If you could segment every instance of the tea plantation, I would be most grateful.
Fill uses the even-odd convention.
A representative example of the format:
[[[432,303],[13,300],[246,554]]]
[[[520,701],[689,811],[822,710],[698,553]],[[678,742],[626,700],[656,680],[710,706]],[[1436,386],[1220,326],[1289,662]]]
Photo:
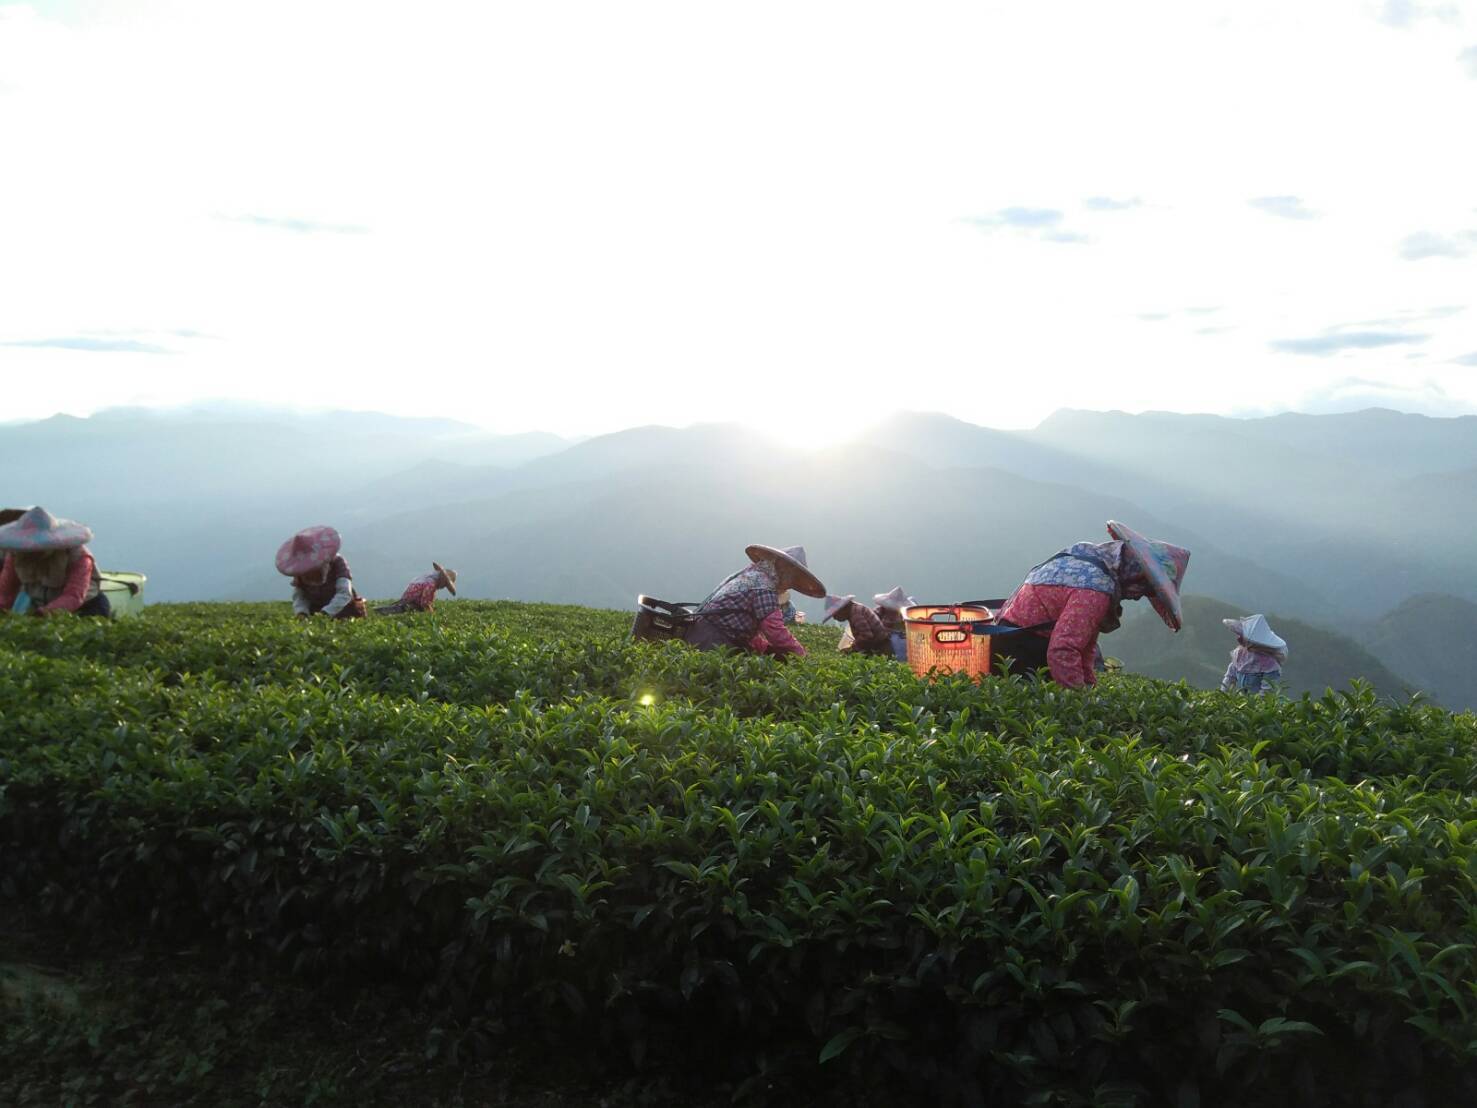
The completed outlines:
[[[289,979],[314,994],[392,996],[470,1064],[515,1032],[617,1074],[685,1072],[726,1099],[799,1103],[825,1089],[873,1089],[884,1104],[1448,1105],[1477,1101],[1477,718],[1352,692],[1298,700],[1243,700],[1125,676],[1083,693],[1009,680],[920,682],[895,662],[835,655],[830,630],[804,629],[813,654],[790,664],[627,641],[628,615],[562,607],[457,601],[426,617],[297,623],[284,605],[175,605],[116,623],[0,619],[0,906],[75,942],[128,950],[206,944],[233,976]],[[135,1094],[139,1103],[188,1103],[188,1074],[167,1093]]]

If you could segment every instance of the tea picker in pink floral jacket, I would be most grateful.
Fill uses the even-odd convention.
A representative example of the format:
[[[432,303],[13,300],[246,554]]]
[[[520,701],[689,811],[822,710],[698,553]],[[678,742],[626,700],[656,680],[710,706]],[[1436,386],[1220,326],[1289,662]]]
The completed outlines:
[[[1183,626],[1179,592],[1191,552],[1169,543],[1148,540],[1123,523],[1108,521],[1109,543],[1077,542],[1033,568],[999,613],[996,622],[1025,630],[992,637],[992,648],[997,655],[1008,658],[1011,672],[1029,673],[1046,665],[1054,682],[1067,687],[1092,686],[1097,680],[1094,663],[1099,635],[1117,628],[1123,600],[1147,598],[1165,623],[1176,632]]]
[[[42,617],[63,613],[107,617],[112,614],[108,599],[101,589],[101,577],[87,544],[94,536],[90,528],[75,521],[54,517],[41,506],[26,510],[8,509],[3,515],[7,522],[0,526],[0,554],[4,554],[0,574],[0,612],[10,612],[23,597],[30,614]]]
[[[385,616],[415,611],[426,612],[434,610],[435,593],[444,587],[452,596],[456,596],[457,574],[455,570],[444,569],[439,563],[432,561],[433,571],[415,578],[405,589],[399,601],[391,605],[376,607],[376,612]]]

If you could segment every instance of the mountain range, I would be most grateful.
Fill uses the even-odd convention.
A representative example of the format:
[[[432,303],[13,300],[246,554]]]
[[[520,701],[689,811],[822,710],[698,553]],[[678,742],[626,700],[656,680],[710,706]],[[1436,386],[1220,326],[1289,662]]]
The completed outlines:
[[[374,413],[299,414],[225,407],[181,412],[128,409],[0,426],[0,502],[42,505],[92,525],[103,564],[146,572],[151,600],[279,598],[288,590],[271,562],[278,543],[303,525],[337,525],[362,592],[387,597],[435,559],[458,569],[461,594],[627,607],[638,592],[694,600],[742,563],[747,543],[805,544],[815,571],[835,590],[866,595],[899,584],[930,601],[1006,595],[1034,563],[1073,541],[1102,539],[1110,517],[1193,550],[1187,590],[1242,612],[1273,613],[1311,642],[1315,633],[1340,636],[1313,651],[1334,659],[1326,670],[1294,641],[1288,681],[1365,676],[1382,689],[1421,688],[1454,708],[1476,704],[1477,584],[1464,563],[1477,538],[1477,417],[1441,419],[1383,411],[1244,419],[1163,413],[1060,411],[1030,431],[1002,431],[930,412],[886,418],[845,445],[818,450],[727,424],[634,428],[577,442],[546,434],[495,435],[452,420],[405,419]],[[1161,630],[1160,643],[1141,652],[1143,670],[1210,680],[1194,634]],[[1216,617],[1214,627],[1216,682],[1229,645]]]

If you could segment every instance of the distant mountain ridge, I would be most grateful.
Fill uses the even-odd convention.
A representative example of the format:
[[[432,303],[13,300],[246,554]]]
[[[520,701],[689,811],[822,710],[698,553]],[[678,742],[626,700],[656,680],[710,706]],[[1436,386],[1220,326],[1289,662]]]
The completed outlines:
[[[464,594],[625,607],[639,590],[683,600],[700,596],[738,564],[749,541],[804,542],[817,571],[832,589],[863,594],[901,584],[920,597],[943,600],[1008,593],[1033,563],[1075,540],[1104,540],[1103,521],[1113,517],[1193,549],[1188,588],[1250,611],[1271,611],[1325,630],[1353,629],[1394,673],[1440,689],[1444,703],[1466,703],[1476,680],[1464,662],[1444,664],[1474,641],[1465,616],[1477,596],[1465,559],[1477,543],[1477,418],[1437,419],[1374,410],[1347,416],[1280,416],[1257,419],[1062,410],[1031,431],[995,431],[939,413],[904,413],[885,420],[844,447],[808,452],[731,424],[637,428],[576,442],[541,434],[498,436],[456,422],[365,413],[290,415],[226,408],[201,413],[121,411],[0,426],[0,501],[42,504],[91,523],[104,564],[147,572],[152,599],[266,598],[285,593],[270,559],[277,544],[299,527],[320,522],[338,525],[361,588],[374,595],[391,595],[433,558],[459,569]],[[1408,618],[1401,605],[1433,592],[1452,596],[1442,620]],[[1437,626],[1442,647],[1426,649],[1415,636]]]

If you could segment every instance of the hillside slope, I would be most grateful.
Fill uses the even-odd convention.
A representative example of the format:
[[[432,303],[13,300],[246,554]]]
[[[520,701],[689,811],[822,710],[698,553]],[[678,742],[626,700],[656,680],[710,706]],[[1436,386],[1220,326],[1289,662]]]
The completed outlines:
[[[1245,615],[1251,611],[1207,596],[1184,596],[1184,628],[1173,634],[1146,604],[1127,604],[1121,630],[1100,640],[1105,653],[1122,660],[1128,670],[1163,680],[1184,680],[1198,688],[1218,688],[1236,640],[1220,621]],[[1419,682],[1397,676],[1381,659],[1388,656],[1382,649],[1367,649],[1351,637],[1270,612],[1263,612],[1276,631],[1289,643],[1289,660],[1284,669],[1284,687],[1295,696],[1307,691],[1319,696],[1328,688],[1345,689],[1355,677],[1370,682],[1381,695],[1399,696]]]
[[[1477,709],[1477,605],[1456,596],[1426,593],[1406,601],[1380,619],[1368,632],[1369,649],[1392,663],[1445,706],[1455,709]]]

